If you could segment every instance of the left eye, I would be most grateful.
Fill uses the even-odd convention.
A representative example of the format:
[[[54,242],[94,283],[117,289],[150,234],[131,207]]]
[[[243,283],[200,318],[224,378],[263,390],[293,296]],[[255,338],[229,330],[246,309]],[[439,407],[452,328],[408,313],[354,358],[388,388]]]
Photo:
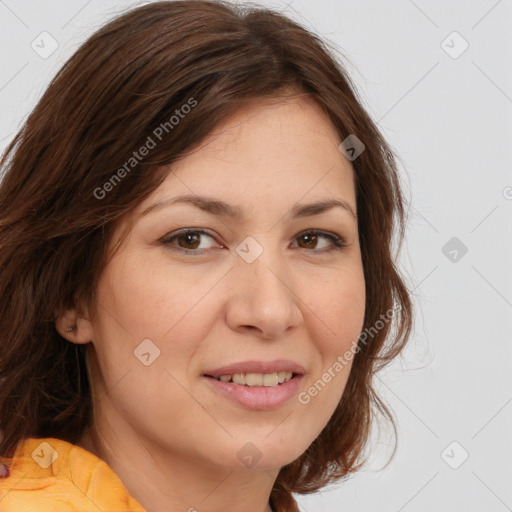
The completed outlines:
[[[296,239],[305,239],[307,244],[315,243],[322,238],[330,241],[331,247],[325,251],[313,251],[316,252],[329,252],[333,250],[341,249],[347,246],[346,242],[341,236],[334,234],[326,233],[321,231],[315,230],[303,232],[297,235]],[[304,247],[309,249],[312,247]]]
[[[203,235],[213,240],[212,235],[205,231],[200,229],[188,230],[183,230],[161,240],[165,246],[172,246],[175,242],[179,243],[177,247],[169,247],[190,255],[201,255],[207,251],[197,251],[200,244],[200,237]],[[329,241],[331,247],[326,250],[313,250],[312,252],[326,253],[335,250],[340,250],[347,245],[341,236],[316,230],[309,230],[301,233],[294,238],[297,240],[302,240],[306,242],[306,247],[300,247],[308,250],[317,249],[318,240],[323,238]],[[201,249],[208,249],[208,247],[204,248]]]

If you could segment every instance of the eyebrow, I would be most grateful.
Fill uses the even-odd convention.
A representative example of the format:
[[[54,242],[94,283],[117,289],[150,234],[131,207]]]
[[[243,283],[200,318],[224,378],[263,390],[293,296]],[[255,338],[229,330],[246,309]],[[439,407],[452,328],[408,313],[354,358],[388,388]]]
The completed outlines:
[[[244,219],[243,210],[238,206],[231,205],[221,200],[206,196],[194,195],[183,195],[172,198],[159,201],[151,205],[140,213],[140,218],[148,214],[163,207],[182,203],[191,205],[203,211],[217,216],[230,217],[236,219]],[[357,216],[351,205],[345,201],[340,199],[326,199],[324,200],[307,204],[298,204],[293,207],[288,214],[290,218],[294,219],[312,216],[324,213],[336,207],[340,207],[350,214],[357,221]]]

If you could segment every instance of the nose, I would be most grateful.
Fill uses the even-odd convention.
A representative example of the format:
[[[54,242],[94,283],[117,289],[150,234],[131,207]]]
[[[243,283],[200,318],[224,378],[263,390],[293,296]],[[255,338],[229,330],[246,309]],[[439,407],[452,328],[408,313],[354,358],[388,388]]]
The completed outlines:
[[[229,294],[226,317],[229,328],[239,332],[254,331],[261,339],[277,339],[304,321],[300,307],[301,301],[295,288],[291,274],[286,267],[286,263],[279,260],[278,256],[269,256],[270,251],[266,250],[256,260],[251,263],[246,262],[243,258],[237,258],[233,269],[230,273]]]

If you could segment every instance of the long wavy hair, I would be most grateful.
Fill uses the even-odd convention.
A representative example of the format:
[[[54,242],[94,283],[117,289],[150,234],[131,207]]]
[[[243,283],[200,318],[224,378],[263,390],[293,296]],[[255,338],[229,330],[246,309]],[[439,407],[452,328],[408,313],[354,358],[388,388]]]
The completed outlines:
[[[194,149],[220,122],[254,99],[281,99],[292,92],[312,98],[326,112],[342,140],[354,134],[366,148],[352,163],[355,172],[359,235],[366,288],[364,332],[373,332],[358,347],[342,398],[325,428],[301,456],[281,469],[270,496],[273,509],[285,512],[299,511],[292,493],[307,494],[347,477],[367,462],[363,457],[375,412],[382,413],[396,429],[393,415],[376,393],[373,376],[402,352],[412,330],[412,300],[396,264],[395,241],[401,248],[408,214],[397,167],[397,157],[367,113],[337,49],[286,16],[266,8],[212,0],[177,0],[151,3],[118,16],[94,33],[61,68],[20,130],[4,152],[0,164],[0,456],[5,461],[12,460],[18,442],[29,437],[55,437],[76,444],[93,421],[91,389],[88,378],[86,345],[74,345],[60,336],[55,327],[55,314],[83,303],[93,305],[97,282],[108,260],[107,247],[116,226],[166,179],[165,167]],[[111,179],[162,124],[168,129],[154,149],[117,183]],[[192,97],[196,103],[173,130],[168,127],[171,119]],[[393,310],[393,318],[381,328],[374,329],[384,313]]]

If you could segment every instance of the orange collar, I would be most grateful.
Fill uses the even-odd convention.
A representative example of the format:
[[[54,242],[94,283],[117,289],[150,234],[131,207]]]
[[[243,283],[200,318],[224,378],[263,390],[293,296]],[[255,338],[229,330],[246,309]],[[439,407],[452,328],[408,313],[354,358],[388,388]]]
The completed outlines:
[[[99,512],[145,512],[144,508],[128,492],[119,478],[109,466],[95,455],[78,446],[56,438],[28,438],[19,443],[9,469],[10,475],[5,479],[0,479],[0,512],[64,512],[84,511]]]

